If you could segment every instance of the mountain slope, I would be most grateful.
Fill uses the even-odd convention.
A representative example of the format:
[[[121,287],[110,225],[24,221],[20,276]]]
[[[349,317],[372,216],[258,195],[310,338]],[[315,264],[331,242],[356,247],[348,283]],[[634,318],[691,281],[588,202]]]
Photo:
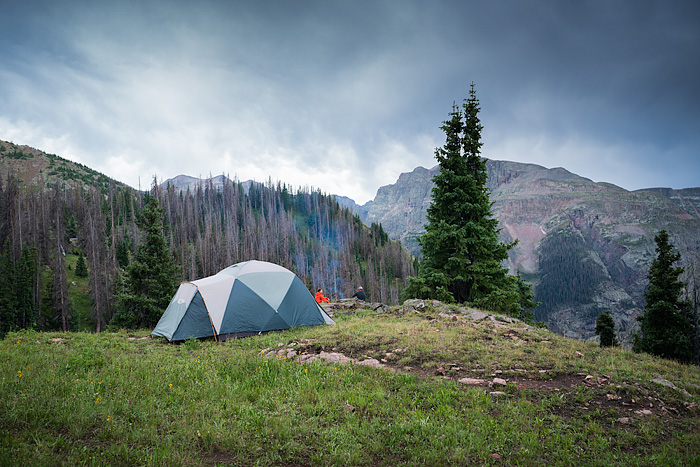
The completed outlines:
[[[697,258],[700,250],[700,218],[698,204],[700,189],[671,190],[659,189],[628,191],[609,183],[596,183],[560,168],[548,169],[537,165],[489,160],[487,165],[494,215],[500,220],[502,241],[520,240],[511,252],[509,265],[512,271],[518,270],[534,284],[538,300],[543,303],[536,311],[537,316],[558,333],[582,339],[594,337],[595,318],[605,309],[611,309],[622,341],[629,341],[636,330],[636,319],[644,305],[643,293],[646,286],[646,275],[655,251],[654,234],[665,228],[686,262]],[[400,239],[414,254],[420,253],[416,238],[424,232],[426,210],[430,203],[431,179],[438,169],[437,165],[429,170],[421,167],[401,175],[395,184],[381,187],[365,219],[366,223],[379,222],[392,238]]]
[[[4,177],[8,174],[13,174],[26,186],[50,186],[57,183],[73,188],[86,185],[95,187],[106,193],[110,183],[125,187],[127,186],[79,163],[73,162],[55,155],[46,153],[37,149],[24,145],[18,145],[11,142],[0,141],[0,174]]]

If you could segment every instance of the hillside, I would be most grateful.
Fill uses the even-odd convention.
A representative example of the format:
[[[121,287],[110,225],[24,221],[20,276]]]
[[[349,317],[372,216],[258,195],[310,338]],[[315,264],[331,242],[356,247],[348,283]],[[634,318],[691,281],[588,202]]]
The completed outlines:
[[[283,184],[242,183],[223,177],[207,180],[179,177],[144,192],[119,184],[92,170],[37,150],[8,143],[3,148],[0,170],[0,286],[3,298],[0,302],[0,335],[19,329],[104,331],[118,311],[126,271],[146,236],[140,218],[145,205],[152,201],[162,207],[164,234],[178,274],[176,281],[189,281],[210,276],[231,265],[252,259],[274,262],[295,272],[310,290],[321,287],[333,298],[349,297],[361,284],[372,299],[389,304],[396,304],[408,277],[413,271],[413,262],[408,251],[397,242],[389,240],[382,228],[365,226],[347,209],[341,208],[333,197],[307,189],[290,190]],[[79,288],[73,285],[72,270],[77,255],[83,253],[89,273]]]
[[[4,179],[9,174],[16,176],[24,186],[31,187],[60,185],[74,188],[82,186],[93,186],[105,194],[111,184],[125,188],[127,186],[85,166],[25,145],[18,145],[11,142],[0,141],[0,174]]]
[[[647,271],[655,253],[654,235],[663,228],[669,231],[672,243],[678,248],[687,264],[700,258],[700,188],[682,190],[660,189],[629,191],[607,183],[596,183],[560,168],[550,169],[532,164],[488,160],[487,165],[493,212],[502,227],[501,238],[505,243],[518,238],[520,243],[510,253],[510,270],[519,271],[534,284],[537,298],[541,303],[535,315],[558,333],[581,339],[591,338],[594,334],[595,318],[605,309],[611,309],[621,339],[629,342],[636,329],[636,318],[643,307]],[[431,180],[438,166],[429,170],[421,167],[400,176],[396,183],[379,189],[364,221],[380,223],[390,237],[401,240],[415,255],[419,253],[417,239],[424,231],[426,209],[430,205]]]
[[[336,326],[304,327],[221,343],[193,340],[177,346],[147,337],[147,332],[87,334],[12,333],[0,343],[0,465],[377,465],[693,465],[700,461],[700,369],[612,348],[604,349],[514,321],[474,310],[461,310],[430,302],[416,301],[380,312],[339,307],[335,311]]]

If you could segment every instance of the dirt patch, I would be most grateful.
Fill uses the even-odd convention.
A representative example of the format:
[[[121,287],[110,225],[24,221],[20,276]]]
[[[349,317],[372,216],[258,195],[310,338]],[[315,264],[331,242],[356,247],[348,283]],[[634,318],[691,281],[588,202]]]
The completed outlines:
[[[319,360],[341,364],[355,364],[411,374],[427,379],[437,377],[455,381],[466,387],[482,387],[495,396],[526,397],[536,399],[548,398],[552,400],[552,414],[565,418],[584,417],[605,418],[619,425],[633,426],[636,421],[644,417],[658,417],[669,423],[698,415],[698,405],[690,402],[670,402],[661,396],[659,387],[646,388],[636,383],[628,384],[612,384],[607,376],[598,376],[583,374],[558,374],[550,378],[538,379],[506,374],[499,370],[492,373],[483,368],[463,368],[451,365],[430,368],[398,365],[395,359],[353,358],[336,351],[326,351],[324,347],[307,341],[261,350],[260,355],[266,358],[274,357],[295,359],[302,364]],[[406,349],[397,349],[386,353],[387,357],[408,351]],[[549,371],[543,368],[540,373]]]
[[[227,451],[215,450],[211,452],[207,452],[202,454],[202,460],[204,465],[209,465],[214,466],[223,464],[227,465],[231,464],[234,465],[241,460],[234,454]]]

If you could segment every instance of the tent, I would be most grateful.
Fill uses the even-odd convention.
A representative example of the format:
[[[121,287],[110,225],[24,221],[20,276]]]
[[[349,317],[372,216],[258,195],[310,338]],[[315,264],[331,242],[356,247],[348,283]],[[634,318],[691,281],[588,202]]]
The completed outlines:
[[[182,283],[151,335],[164,337],[171,341],[210,337],[220,340],[299,326],[335,323],[317,303],[302,281],[293,273],[285,268],[272,263],[253,260],[232,265],[212,276],[190,282]]]

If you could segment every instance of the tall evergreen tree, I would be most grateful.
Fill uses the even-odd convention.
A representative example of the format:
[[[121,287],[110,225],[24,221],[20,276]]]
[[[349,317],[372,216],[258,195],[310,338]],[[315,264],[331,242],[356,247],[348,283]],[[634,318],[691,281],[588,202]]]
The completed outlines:
[[[609,310],[604,310],[599,316],[596,321],[595,333],[600,337],[600,347],[606,347],[617,346],[618,344],[616,337],[614,328],[615,324]]]
[[[163,209],[159,204],[157,197],[151,195],[142,212],[138,223],[140,228],[145,232],[145,239],[129,264],[126,271],[124,289],[118,296],[118,303],[117,310],[111,322],[114,326],[131,328],[140,327],[153,327],[157,322],[168,305],[176,289],[178,281],[178,269],[168,246],[164,232],[163,217]]]
[[[689,363],[693,360],[693,354],[690,336],[692,332],[692,324],[690,319],[691,303],[687,300],[681,299],[685,284],[679,279],[685,268],[672,266],[680,260],[681,256],[669,241],[668,233],[663,229],[655,236],[657,257],[652,263],[648,274],[649,284],[645,293],[646,305],[642,315],[638,318],[641,323],[640,330],[635,337],[633,350]]]
[[[35,327],[38,314],[37,306],[39,301],[35,298],[35,293],[39,290],[35,285],[37,265],[37,258],[36,249],[23,245],[20,259],[17,265],[15,277],[15,291],[17,298],[17,308],[16,313],[19,327],[23,329],[31,329]]]
[[[3,248],[0,252],[0,339],[8,332],[14,330],[18,327],[17,323],[16,314],[18,306],[17,301],[15,278],[17,273],[15,263],[13,260],[11,246],[9,239],[7,239]]]
[[[523,290],[519,291],[517,278],[508,275],[502,263],[515,243],[503,244],[498,241],[498,220],[493,217],[487,184],[486,159],[481,157],[481,132],[483,128],[478,117],[480,106],[472,83],[468,97],[461,108],[454,104],[448,120],[441,127],[447,137],[443,147],[436,149],[435,155],[441,169],[433,178],[432,202],[427,212],[426,232],[419,240],[423,256],[418,277],[410,278],[405,295],[409,297],[438,299],[444,301],[469,302],[477,306],[518,316],[523,310],[520,297],[532,297]]]
[[[82,252],[79,252],[79,256],[78,259],[76,263],[75,272],[76,276],[81,277],[81,278],[88,277],[88,271],[86,263],[85,258]]]

